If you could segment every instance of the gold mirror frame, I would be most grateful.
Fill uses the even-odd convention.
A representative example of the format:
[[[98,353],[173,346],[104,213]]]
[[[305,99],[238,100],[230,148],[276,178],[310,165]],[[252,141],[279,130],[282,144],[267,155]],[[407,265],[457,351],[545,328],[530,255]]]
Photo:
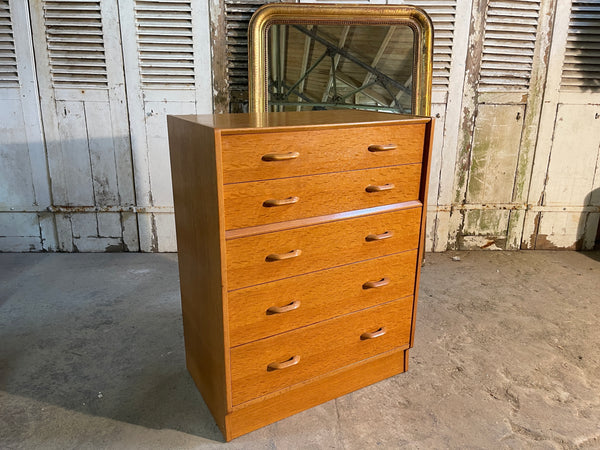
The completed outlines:
[[[413,114],[430,116],[431,100],[433,33],[432,21],[422,9],[410,6],[371,6],[336,4],[289,4],[267,4],[259,8],[252,17],[248,28],[249,44],[249,112],[266,112],[268,107],[268,84],[267,34],[271,25],[301,24],[344,25],[405,25],[411,27],[414,33],[413,100]]]

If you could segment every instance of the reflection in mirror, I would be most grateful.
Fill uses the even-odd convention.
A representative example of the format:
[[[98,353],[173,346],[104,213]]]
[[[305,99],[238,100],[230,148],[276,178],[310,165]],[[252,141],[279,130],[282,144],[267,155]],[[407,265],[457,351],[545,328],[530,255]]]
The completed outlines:
[[[298,24],[273,24],[267,29],[268,59],[268,110],[273,111],[283,111],[352,108],[368,109],[401,113],[412,113],[414,100],[413,79],[415,64],[415,38],[413,29],[407,25],[341,25],[296,23]]]

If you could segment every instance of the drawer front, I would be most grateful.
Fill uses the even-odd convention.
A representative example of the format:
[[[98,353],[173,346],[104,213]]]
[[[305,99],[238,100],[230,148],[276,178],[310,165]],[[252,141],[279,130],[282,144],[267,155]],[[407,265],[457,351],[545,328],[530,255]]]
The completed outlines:
[[[422,161],[425,124],[381,126],[328,130],[315,130],[223,136],[221,142],[224,183],[230,183],[305,175],[413,163],[418,163]],[[396,148],[380,151],[369,151],[369,145],[390,145]]]
[[[413,298],[409,297],[378,306],[244,345],[231,349],[231,372],[232,404],[236,405],[295,384],[398,347],[408,347],[410,335]]]
[[[228,290],[232,290],[315,271],[392,254],[417,248],[419,240],[421,207],[407,209],[315,225],[229,240],[226,241]]]
[[[341,212],[415,200],[419,199],[421,164],[411,164],[398,166],[346,172],[245,183],[224,185],[225,225],[226,229],[234,229]]]
[[[407,296],[413,295],[414,288],[417,251],[413,250],[397,254],[325,270],[229,292],[228,299],[230,345],[235,346],[260,339]]]

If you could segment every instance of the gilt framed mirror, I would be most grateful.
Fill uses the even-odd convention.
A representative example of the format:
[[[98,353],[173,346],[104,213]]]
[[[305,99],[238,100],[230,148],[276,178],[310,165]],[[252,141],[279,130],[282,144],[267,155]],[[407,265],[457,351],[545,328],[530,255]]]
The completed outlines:
[[[254,13],[249,26],[249,112],[270,111],[290,111],[349,108],[375,110],[407,114],[430,115],[433,33],[431,21],[423,10],[409,6],[340,5],[332,4],[288,4],[265,4]]]

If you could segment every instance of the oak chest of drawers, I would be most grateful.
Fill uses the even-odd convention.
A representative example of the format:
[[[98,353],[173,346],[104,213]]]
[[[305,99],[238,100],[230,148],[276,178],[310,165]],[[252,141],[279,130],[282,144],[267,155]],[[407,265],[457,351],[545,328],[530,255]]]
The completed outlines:
[[[433,125],[431,118],[350,110],[168,117],[187,368],[227,440],[406,370],[408,353],[413,341],[420,262],[423,248],[428,168]]]

